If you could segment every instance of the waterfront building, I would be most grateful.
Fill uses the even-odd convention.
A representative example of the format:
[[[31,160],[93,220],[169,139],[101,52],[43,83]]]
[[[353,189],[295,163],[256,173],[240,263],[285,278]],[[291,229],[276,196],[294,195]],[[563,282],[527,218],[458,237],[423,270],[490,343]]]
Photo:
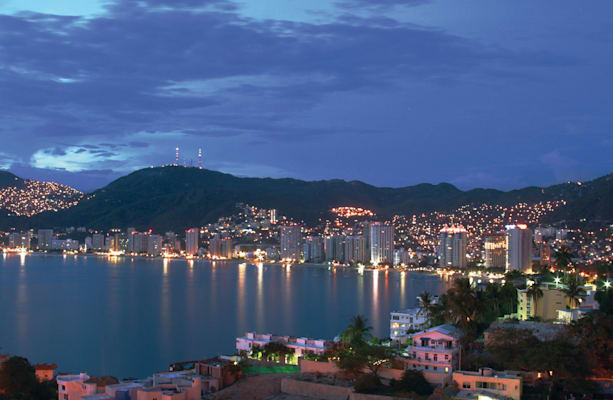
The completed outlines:
[[[209,252],[211,256],[215,258],[230,259],[232,258],[232,241],[230,237],[222,238],[218,236],[215,236],[210,239],[209,244]]]
[[[496,399],[505,399],[520,400],[522,392],[522,377],[514,372],[508,371],[495,371],[490,368],[480,368],[479,371],[457,371],[453,372],[452,378],[460,392],[452,397],[459,399],[475,399],[479,398]]]
[[[113,250],[117,252],[127,253],[128,251],[129,238],[128,234],[124,233],[115,233],[114,237]]]
[[[105,250],[105,246],[104,242],[105,238],[104,234],[96,233],[92,235],[92,248],[95,250]]]
[[[280,252],[280,256],[282,260],[299,260],[301,255],[301,244],[302,240],[301,231],[301,227],[297,225],[289,225],[281,227]]]
[[[411,344],[407,348],[409,356],[405,361],[407,369],[412,369],[424,371],[424,373],[430,372],[441,373],[449,376],[458,366],[459,349],[458,345],[461,333],[458,329],[451,325],[445,324],[409,335]],[[441,376],[441,380],[446,379]]]
[[[325,237],[324,242],[325,260],[332,262],[334,261],[339,262],[344,262],[345,258],[345,237],[340,235],[335,235],[333,236]]]
[[[396,266],[405,266],[409,264],[409,262],[410,258],[409,253],[406,249],[402,248],[394,251],[394,260],[393,265]]]
[[[345,246],[344,251],[344,262],[348,264],[355,263],[368,263],[370,258],[370,254],[368,252],[367,245],[368,241],[366,237],[362,235],[355,235],[346,237],[344,242]]]
[[[131,252],[139,254],[144,253],[148,253],[148,246],[149,234],[145,233],[137,232],[131,232],[129,235],[131,242]]]
[[[386,264],[392,265],[393,261],[394,239],[394,229],[392,225],[388,224],[382,224],[379,222],[370,223],[369,238],[370,236],[370,261],[373,265]]]
[[[446,226],[440,231],[438,253],[439,265],[445,267],[454,267],[462,269],[466,267],[466,254],[467,232],[463,227],[457,227],[453,226],[449,227]]]
[[[199,245],[199,228],[191,228],[186,231],[185,240],[186,245],[185,250],[186,254],[191,255],[195,255],[198,253]]]
[[[31,244],[31,237],[29,232],[24,233],[11,233],[8,238],[9,240],[8,247],[14,249],[18,248],[29,249]]]
[[[312,339],[304,337],[300,337],[282,336],[270,334],[260,334],[253,332],[247,332],[244,337],[236,337],[236,348],[238,352],[243,351],[250,352],[253,346],[258,346],[261,348],[267,344],[273,342],[278,342],[283,344],[294,351],[295,357],[300,357],[308,353],[323,354],[325,350],[332,346],[332,342],[321,339]]]
[[[531,265],[533,249],[533,244],[532,239],[533,233],[525,224],[517,224],[515,225],[507,225],[506,228],[507,254],[506,267],[506,271],[519,271],[523,273],[531,272]]]
[[[324,242],[322,238],[318,236],[308,236],[303,246],[303,255],[306,262],[321,263],[324,259]]]
[[[37,238],[38,236],[38,248],[42,250],[47,250],[52,248],[52,242],[55,236],[54,233],[53,229],[40,229],[39,228]]]
[[[558,319],[558,310],[566,308],[566,296],[562,289],[545,286],[541,286],[543,296],[534,298],[528,294],[528,289],[517,289],[518,303],[518,319],[525,320],[536,317],[546,321]]]
[[[162,251],[162,237],[156,234],[146,235],[147,241],[147,249],[146,251],[148,255],[157,257],[157,256],[161,255]]]
[[[490,234],[485,237],[484,245],[485,251],[485,268],[506,268],[507,248],[506,235],[503,233],[493,233],[495,234]]]
[[[84,240],[84,246],[86,251],[88,251],[92,249],[93,245],[92,238],[91,236],[86,236]]]
[[[418,308],[412,308],[400,311],[391,312],[390,327],[390,339],[404,343],[405,343],[413,331],[418,331],[424,329],[428,321],[425,314]]]

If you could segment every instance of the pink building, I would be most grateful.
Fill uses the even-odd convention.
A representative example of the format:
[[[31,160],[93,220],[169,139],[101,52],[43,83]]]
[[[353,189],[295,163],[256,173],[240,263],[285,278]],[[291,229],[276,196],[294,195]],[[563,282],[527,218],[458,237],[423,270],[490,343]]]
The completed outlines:
[[[458,368],[458,360],[459,356],[458,341],[461,335],[458,329],[450,325],[441,325],[411,335],[409,341],[410,345],[407,347],[408,357],[405,361],[407,369],[423,370],[426,376],[433,375],[429,373],[440,373],[446,375],[450,375],[454,369]],[[446,377],[441,377],[441,382],[434,382],[439,384],[449,379]]]
[[[323,354],[327,348],[331,346],[331,342],[321,339],[311,339],[303,337],[278,336],[271,334],[258,334],[253,332],[249,332],[244,335],[246,336],[236,338],[236,349],[239,351],[243,351],[250,352],[253,346],[263,347],[267,344],[273,342],[278,342],[284,344],[289,348],[294,349],[296,357],[300,357],[310,352],[317,354]]]
[[[500,372],[487,368],[481,368],[478,372],[470,371],[459,371],[453,372],[453,380],[460,391],[455,397],[459,399],[477,398],[484,397],[495,399],[507,399],[520,400],[522,392],[522,377],[509,371]]]

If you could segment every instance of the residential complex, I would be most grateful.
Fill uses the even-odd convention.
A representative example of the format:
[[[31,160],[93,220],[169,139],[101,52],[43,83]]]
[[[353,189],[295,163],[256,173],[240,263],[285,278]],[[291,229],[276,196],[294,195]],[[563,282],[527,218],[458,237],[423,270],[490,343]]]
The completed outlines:
[[[249,352],[256,346],[263,347],[267,344],[273,342],[278,342],[283,344],[294,351],[295,357],[300,357],[308,353],[323,354],[327,348],[331,345],[331,342],[321,339],[312,339],[301,337],[282,336],[270,334],[260,334],[252,332],[247,332],[245,336],[236,338],[236,347],[237,351],[245,351]]]
[[[438,251],[439,263],[440,266],[449,267],[456,267],[462,269],[466,267],[467,260],[466,255],[467,232],[463,227],[450,226],[452,227],[444,227],[440,232],[440,239]]]
[[[516,225],[507,225],[506,228],[507,250],[506,271],[510,271],[531,272],[531,266],[533,249],[532,236],[533,238],[532,230],[523,224],[518,224]]]
[[[412,334],[411,333],[409,340],[411,344],[407,347],[408,357],[405,361],[407,369],[414,369],[424,371],[449,374],[458,367],[459,347],[458,343],[461,336],[460,330],[451,325],[441,325]]]
[[[480,368],[479,371],[454,371],[452,377],[453,380],[460,392],[453,397],[459,399],[479,399],[484,398],[520,400],[522,393],[522,377],[515,373],[507,371],[498,372],[490,368]]]
[[[412,332],[415,331],[422,330],[425,326],[427,322],[426,315],[418,307],[401,311],[391,312],[390,327],[390,339],[404,343],[406,343]]]
[[[506,268],[507,248],[507,244],[506,235],[503,233],[496,233],[485,236],[484,247],[485,254],[484,259],[486,268]]]

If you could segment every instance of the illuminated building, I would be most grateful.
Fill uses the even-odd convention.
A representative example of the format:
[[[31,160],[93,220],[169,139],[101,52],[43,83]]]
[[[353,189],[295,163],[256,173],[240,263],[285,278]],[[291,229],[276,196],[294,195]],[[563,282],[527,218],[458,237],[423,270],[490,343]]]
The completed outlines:
[[[31,240],[30,233],[26,232],[27,233],[13,233],[9,234],[9,248],[15,249],[20,248],[29,249]]]
[[[409,258],[409,253],[406,249],[402,248],[401,248],[394,251],[394,266],[408,265],[410,257]]]
[[[125,233],[116,233],[114,236],[113,246],[113,250],[117,252],[121,252],[125,253],[128,251],[129,239],[128,235]]]
[[[46,250],[51,249],[53,238],[54,240],[54,233],[53,229],[39,229],[38,232],[38,248],[42,250]]]
[[[449,227],[444,227],[440,232],[438,254],[440,266],[450,267],[465,268],[466,266],[466,254],[467,232],[463,227],[458,227],[453,226]]]
[[[96,233],[92,235],[92,248],[95,250],[104,250],[105,245],[104,242],[105,238],[104,234]]]
[[[393,260],[394,240],[394,227],[391,225],[375,222],[370,224],[370,253],[371,263],[375,265],[384,264],[392,264]]]
[[[199,228],[192,228],[186,231],[185,241],[186,245],[185,250],[186,254],[191,255],[195,255],[198,253],[199,245]]]
[[[321,263],[324,259],[324,244],[322,238],[318,236],[308,236],[304,244],[303,249],[303,255],[306,262]]]
[[[162,252],[162,238],[160,235],[154,234],[150,234],[152,235],[144,235],[146,238],[147,247],[146,251],[148,255],[153,256],[159,256]]]
[[[209,251],[212,257],[219,258],[228,259],[232,259],[232,241],[230,237],[222,238],[218,236],[214,236],[216,237],[211,238],[209,242]]]
[[[456,386],[461,391],[454,397],[465,399],[503,399],[520,400],[522,396],[522,378],[517,372],[511,371],[495,371],[490,368],[480,368],[479,371],[454,371],[452,379]]]
[[[345,258],[345,237],[340,235],[333,235],[335,236],[325,237],[324,242],[325,260],[330,261],[343,262]]]
[[[539,246],[540,260],[540,262],[541,266],[550,267],[552,263],[551,262],[551,247],[544,243]]]
[[[277,210],[275,209],[271,209],[270,212],[270,223],[272,224],[276,224],[277,222]]]
[[[280,255],[281,259],[299,260],[301,253],[301,243],[302,239],[301,234],[301,227],[296,225],[292,225],[290,226],[283,226],[281,229],[280,251]]]
[[[344,263],[368,263],[369,261],[370,255],[367,250],[367,237],[360,235],[350,236],[345,238]]]
[[[507,225],[506,228],[507,254],[506,267],[506,272],[510,271],[531,272],[531,265],[533,248],[532,241],[533,232],[525,224],[518,224],[516,225]]]
[[[527,289],[517,289],[518,307],[518,320],[527,320],[531,318],[539,318],[542,320],[556,320],[558,317],[558,310],[566,309],[567,303],[567,299],[565,293],[560,289],[542,286],[540,287],[544,296],[536,298],[530,296]]]
[[[390,339],[398,341],[402,343],[406,343],[408,336],[409,338],[408,330],[414,331],[423,329],[428,322],[425,313],[420,312],[420,308],[414,308],[401,311],[391,312],[390,327]]]
[[[491,234],[486,236],[484,245],[485,251],[485,268],[505,268],[506,264],[507,250],[506,235],[502,233],[498,234]]]

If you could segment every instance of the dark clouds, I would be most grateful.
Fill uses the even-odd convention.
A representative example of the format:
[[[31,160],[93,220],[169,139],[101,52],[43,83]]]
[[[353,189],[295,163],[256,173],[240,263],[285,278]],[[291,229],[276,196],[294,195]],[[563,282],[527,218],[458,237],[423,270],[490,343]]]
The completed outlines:
[[[376,10],[396,6],[419,6],[429,2],[387,0],[375,2],[363,0],[345,0],[337,17],[323,23],[251,19],[235,3],[225,0],[149,0],[136,2],[124,1],[108,4],[105,14],[87,18],[34,14],[0,15],[0,106],[7,117],[0,129],[0,135],[10,139],[4,151],[26,166],[62,169],[101,183],[133,168],[160,163],[161,156],[170,160],[175,144],[194,149],[205,144],[212,165],[238,167],[242,162],[254,171],[269,171],[306,178],[333,178],[366,179],[376,184],[399,185],[423,181],[455,180],[469,187],[471,176],[480,183],[500,186],[500,177],[484,173],[496,158],[487,153],[480,165],[473,163],[457,177],[444,168],[431,168],[429,173],[405,171],[401,160],[411,158],[423,166],[435,162],[424,154],[433,153],[458,163],[462,151],[474,161],[488,133],[498,131],[502,138],[490,138],[492,143],[506,143],[505,135],[517,135],[518,117],[532,118],[535,108],[545,113],[518,134],[526,139],[538,130],[550,139],[554,129],[552,122],[561,113],[551,101],[559,98],[557,81],[567,78],[569,69],[582,68],[583,60],[571,53],[560,54],[545,48],[510,48],[407,22]],[[579,175],[588,172],[559,168],[569,148],[567,140],[556,143],[556,148],[546,139],[531,142],[538,150],[532,158],[551,171],[532,183],[544,183],[565,173]],[[361,175],[354,160],[367,156],[386,159],[382,166]],[[589,134],[599,138],[608,119],[596,125]],[[581,132],[586,126],[571,115],[569,124]],[[520,148],[507,145],[499,156]],[[27,139],[26,146],[17,142],[17,138]],[[370,11],[366,17],[359,10]]]

